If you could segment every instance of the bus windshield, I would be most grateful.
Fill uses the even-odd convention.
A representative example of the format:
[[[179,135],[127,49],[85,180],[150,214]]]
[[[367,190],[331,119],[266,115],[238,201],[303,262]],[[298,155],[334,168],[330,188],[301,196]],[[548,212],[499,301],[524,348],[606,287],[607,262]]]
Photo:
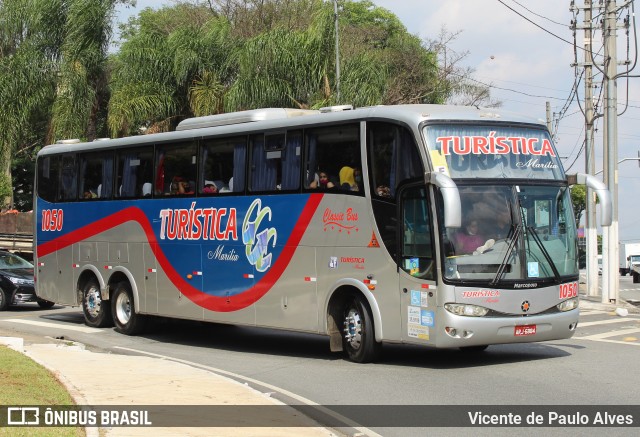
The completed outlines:
[[[444,278],[451,282],[474,282],[494,286],[515,281],[532,283],[557,282],[578,274],[576,238],[568,188],[563,186],[483,185],[469,185],[459,184],[463,215],[462,228],[445,228],[442,237],[445,269]]]
[[[442,172],[453,178],[504,178],[560,180],[564,179],[561,163],[546,130],[522,127],[458,124],[448,125],[429,125],[425,127],[424,132],[434,170]]]

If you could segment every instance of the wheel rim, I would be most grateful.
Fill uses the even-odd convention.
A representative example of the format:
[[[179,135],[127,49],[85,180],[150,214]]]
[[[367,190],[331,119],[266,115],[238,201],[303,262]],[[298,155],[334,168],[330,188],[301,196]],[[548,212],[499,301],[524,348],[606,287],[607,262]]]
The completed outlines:
[[[357,350],[361,347],[362,341],[362,324],[360,315],[356,308],[350,308],[345,318],[344,325],[344,330],[345,338],[346,342],[352,349]]]
[[[86,310],[90,317],[95,319],[99,316],[101,308],[102,301],[98,287],[93,286],[89,288],[86,294],[85,302],[85,306]]]
[[[122,293],[118,295],[116,302],[116,314],[119,321],[123,324],[127,324],[131,317],[131,303],[129,297],[126,293]]]

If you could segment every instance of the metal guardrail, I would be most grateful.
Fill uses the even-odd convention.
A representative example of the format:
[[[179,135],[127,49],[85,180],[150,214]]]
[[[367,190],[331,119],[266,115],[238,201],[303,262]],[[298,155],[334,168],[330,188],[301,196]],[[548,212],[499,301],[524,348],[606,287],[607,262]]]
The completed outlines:
[[[32,251],[33,249],[33,234],[14,234],[0,233],[0,248],[11,250]]]

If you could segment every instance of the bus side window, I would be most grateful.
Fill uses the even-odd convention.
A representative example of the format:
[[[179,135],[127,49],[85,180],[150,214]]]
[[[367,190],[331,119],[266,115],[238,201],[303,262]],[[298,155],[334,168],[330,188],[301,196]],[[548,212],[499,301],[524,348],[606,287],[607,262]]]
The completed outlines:
[[[277,132],[253,136],[251,166],[251,191],[278,191],[282,190],[289,191],[298,189],[300,185],[300,170],[302,139],[302,133],[298,131],[291,131],[287,132]]]
[[[149,147],[141,149],[119,151],[116,160],[117,165],[114,196],[120,198],[130,198],[143,196],[143,188],[144,184],[152,180],[153,156],[153,149]],[[104,190],[104,183],[101,190]]]
[[[369,167],[372,197],[395,198],[397,189],[404,180],[423,177],[424,170],[420,156],[412,134],[408,129],[394,124],[379,122],[369,122],[368,127]]]
[[[195,176],[197,173],[197,142],[192,140],[165,144],[156,148],[155,195],[182,194],[193,194],[195,191]],[[184,185],[189,185],[183,189],[178,190],[174,188],[178,182],[184,182]],[[142,184],[146,181],[140,181],[140,191]]]
[[[435,264],[430,223],[430,211],[426,190],[423,185],[408,188],[402,191],[401,206],[401,214],[402,222],[400,226],[401,234],[401,254],[400,267],[412,276],[422,279],[435,279]]]
[[[236,191],[243,191],[244,167],[244,152],[246,141],[245,137],[234,137],[236,138],[205,139],[201,152],[200,169],[200,180],[198,184],[197,192],[204,195],[217,194],[224,194],[233,192],[235,187],[233,183],[234,177],[241,182],[238,183],[239,189]],[[215,190],[211,189],[212,185],[215,186]]]
[[[265,142],[265,135],[259,134],[251,136],[251,155],[250,178],[251,183],[249,187],[251,191],[275,191],[278,183],[278,172],[282,155],[282,150],[284,146],[284,134],[273,135],[267,136]]]
[[[305,132],[307,137],[304,173],[305,188],[312,189],[317,186],[320,172],[326,173],[329,177],[329,181],[338,188],[341,184],[340,178],[341,170],[343,174],[349,176],[349,185],[353,185],[354,189],[339,190],[344,194],[364,195],[364,191],[354,188],[361,185],[355,182],[356,175],[362,167],[360,148],[359,125],[348,124],[311,129]]]
[[[286,135],[286,140],[281,163],[281,190],[297,190],[300,186],[301,148],[302,150],[302,133],[299,131],[288,131]]]
[[[77,180],[76,157],[75,155],[63,155],[62,158],[61,172],[60,183],[61,181],[60,190],[60,200],[67,201],[77,199]]]
[[[79,191],[84,199],[107,199],[111,198],[113,182],[113,154],[110,150],[105,152],[80,154],[80,170]]]
[[[48,202],[56,202],[56,195],[59,183],[59,156],[46,156],[38,159],[38,166],[37,191],[40,198]]]

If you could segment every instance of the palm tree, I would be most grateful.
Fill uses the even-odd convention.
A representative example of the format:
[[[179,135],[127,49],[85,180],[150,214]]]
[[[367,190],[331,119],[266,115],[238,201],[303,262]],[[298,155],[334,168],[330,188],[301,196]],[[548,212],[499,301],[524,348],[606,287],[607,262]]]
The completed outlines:
[[[54,91],[56,65],[60,55],[59,49],[64,29],[63,22],[68,1],[63,0],[5,0],[0,3],[0,184],[5,189],[0,193],[5,205],[11,203],[11,164],[15,151],[23,149],[25,145],[32,146],[36,138],[44,139],[47,131],[46,123],[41,120],[48,120]]]
[[[61,61],[58,72],[56,96],[53,108],[52,131],[55,138],[80,138],[92,140],[97,137],[99,112],[104,109],[107,96],[107,53],[111,35],[112,20],[115,5],[119,0],[75,0],[69,2],[65,25],[66,32],[61,49]]]
[[[226,18],[215,16],[207,7],[185,4],[180,4],[174,7],[166,7],[156,11],[146,10],[130,23],[126,33],[127,38],[122,44],[119,52],[113,59],[112,93],[109,105],[109,128],[113,136],[135,133],[139,128],[155,131],[170,130],[180,119],[194,115],[214,114],[221,111],[223,97],[228,81],[227,58],[234,44],[230,36],[230,24]]]

